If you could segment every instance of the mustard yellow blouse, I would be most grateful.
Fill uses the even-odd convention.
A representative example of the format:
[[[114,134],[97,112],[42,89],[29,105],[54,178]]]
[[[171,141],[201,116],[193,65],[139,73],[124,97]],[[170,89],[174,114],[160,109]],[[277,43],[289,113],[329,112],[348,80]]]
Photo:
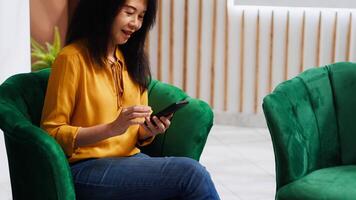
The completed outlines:
[[[69,162],[75,162],[79,160],[90,158],[108,157],[129,156],[138,153],[140,150],[136,147],[138,139],[139,125],[130,126],[124,134],[106,139],[90,146],[81,147],[74,149],[74,142],[77,134],[80,127],[88,127],[111,122],[118,117],[122,108],[137,105],[147,105],[148,101],[147,92],[141,93],[139,86],[131,79],[126,68],[123,56],[119,49],[116,50],[117,63],[107,63],[107,66],[101,67],[94,65],[90,59],[88,51],[83,42],[78,42],[67,46],[63,49],[54,62],[48,83],[47,91],[45,99],[41,122],[41,127],[57,140],[62,147],[68,157]]]

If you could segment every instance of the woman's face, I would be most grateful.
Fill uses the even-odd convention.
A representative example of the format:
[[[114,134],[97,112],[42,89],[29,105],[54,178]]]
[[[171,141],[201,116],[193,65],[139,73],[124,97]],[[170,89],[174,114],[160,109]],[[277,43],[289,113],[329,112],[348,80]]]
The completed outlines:
[[[126,43],[133,33],[140,29],[142,25],[144,17],[147,7],[147,0],[126,0],[126,1],[123,6],[119,11],[113,22],[112,29],[111,38],[115,45],[119,44],[123,44]]]

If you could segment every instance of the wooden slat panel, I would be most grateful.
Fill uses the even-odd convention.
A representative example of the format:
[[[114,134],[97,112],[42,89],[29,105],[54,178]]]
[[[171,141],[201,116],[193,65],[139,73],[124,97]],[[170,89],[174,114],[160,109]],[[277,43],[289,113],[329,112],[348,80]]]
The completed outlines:
[[[201,69],[202,65],[201,62],[202,50],[201,52],[202,44],[202,24],[203,26],[202,19],[202,14],[203,0],[199,0],[198,17],[198,23],[197,42],[197,58],[196,63],[197,61],[196,67],[197,65],[196,84],[196,97],[199,98],[200,98],[201,94],[201,73]]]
[[[150,55],[150,33],[148,33],[146,37],[145,46],[145,52],[148,59],[149,59]]]
[[[157,78],[158,80],[162,80],[162,54],[161,56],[162,50],[162,0],[159,0],[158,3],[158,22],[158,37],[157,58]]]
[[[214,107],[215,89],[215,68],[216,44],[216,34],[217,16],[217,1],[219,0],[213,0],[213,16],[212,29],[213,27],[212,34],[212,38],[211,57],[211,76],[210,83],[211,89],[210,104],[213,109]]]
[[[317,38],[316,54],[316,66],[320,66],[320,58],[321,54],[320,56],[321,40],[321,34],[322,18],[322,13],[320,10],[319,15],[318,23]]]
[[[268,92],[269,94],[272,90],[273,70],[273,53],[274,45],[273,47],[274,39],[274,11],[272,11],[271,18],[270,35],[270,45],[269,54],[270,52],[269,59],[268,77]]]
[[[175,30],[174,28],[175,20],[175,14],[174,10],[175,0],[170,0],[170,39],[169,56],[169,81],[172,85],[174,82],[174,52],[175,42],[174,44],[175,32],[174,34]]]
[[[269,14],[270,19],[266,19],[271,24],[264,24],[262,12],[264,8],[255,8],[258,18],[250,18],[249,10],[239,10],[239,15],[229,14],[228,12],[236,9],[229,9],[226,1],[213,0],[208,2],[211,6],[203,6],[204,0],[197,0],[197,6],[192,7],[189,0],[182,1],[178,11],[176,6],[178,2],[174,0],[169,1],[165,5],[171,11],[162,13],[162,0],[158,0],[159,6],[157,21],[157,53],[156,55],[155,37],[147,38],[145,46],[148,55],[157,57],[157,72],[156,76],[159,80],[163,79],[174,85],[175,71],[182,73],[182,89],[188,91],[195,86],[195,98],[201,98],[202,82],[209,85],[211,90],[207,97],[211,106],[216,107],[217,102],[221,102],[223,111],[230,112],[231,97],[236,96],[237,112],[243,113],[251,110],[255,114],[259,113],[259,105],[261,93],[271,92],[277,78],[287,80],[291,74],[303,71],[309,61],[308,53],[311,48],[316,57],[311,60],[317,67],[323,62],[329,63],[334,62],[338,57],[338,45],[345,50],[345,61],[352,61],[353,39],[353,12],[339,10],[332,14],[331,18],[326,17],[321,9],[316,15],[309,15],[309,9],[303,11],[302,23],[300,12],[298,15],[301,25],[296,37],[292,39],[294,23],[294,12],[289,10],[283,15],[277,14],[279,8],[274,8]],[[203,24],[205,17],[209,19],[211,30],[211,49],[203,49]],[[189,82],[190,53],[194,54],[196,71],[195,84]],[[218,32],[220,12],[219,6],[225,6],[222,17],[224,30],[221,40],[224,44],[220,47],[219,43]],[[207,53],[211,60],[207,64],[211,74],[202,80],[205,74],[202,70],[203,58],[203,53]],[[229,89],[231,82],[229,72],[237,70],[238,88],[234,91]],[[237,28],[239,32],[231,32],[236,30],[231,28],[230,23],[234,16],[241,17],[241,29]],[[247,56],[248,50],[246,44],[255,39],[255,51],[252,56]],[[178,41],[182,44],[182,64],[177,65],[175,52],[180,51]],[[182,31],[175,31],[178,19],[174,15],[181,13],[183,24]],[[190,34],[195,34],[196,41],[192,41],[197,49],[192,52],[189,48]],[[218,78],[216,74],[217,70],[222,70],[223,83],[217,85]],[[163,41],[166,28],[169,29],[169,47]],[[313,25],[309,23],[309,19],[316,22],[315,33],[311,34],[308,30]],[[256,36],[248,32],[250,24],[256,25]],[[223,65],[217,66],[218,55],[224,56]],[[234,48],[240,55],[236,58],[229,58]],[[331,36],[323,31],[323,25],[331,28]],[[163,66],[165,51],[168,53],[167,66]],[[191,21],[190,16],[193,12],[197,14],[197,20]],[[338,32],[346,34],[345,38],[340,37],[341,43],[338,42]],[[315,37],[316,43],[307,43],[309,37]],[[223,95],[216,98],[217,91],[221,87]],[[338,26],[339,20],[345,20],[346,26]],[[277,37],[276,30],[281,30],[284,37]],[[266,81],[266,89],[261,89],[261,81]],[[190,30],[193,21],[197,27],[196,31]],[[332,44],[324,47],[324,38]],[[168,67],[167,74],[163,72],[162,67]],[[261,68],[265,59],[267,69]],[[238,40],[238,47],[230,42]],[[280,56],[275,55],[276,51],[280,52],[284,50]],[[163,24],[161,19],[167,19],[168,23]],[[340,16],[341,12],[347,14],[345,18]],[[253,87],[247,87],[247,82],[252,83]],[[282,24],[276,24],[281,20],[287,20]],[[265,43],[267,50],[261,51]],[[251,74],[254,80],[247,80]],[[289,56],[293,52],[297,57]],[[255,66],[246,65],[255,62]],[[292,46],[301,47],[293,50]],[[238,69],[230,68],[238,65]],[[254,102],[246,102],[248,98]]]
[[[255,82],[254,101],[254,113],[257,113],[259,105],[259,98],[258,100],[259,94],[259,82],[260,64],[259,66],[260,58],[260,53],[259,55],[260,49],[260,11],[259,9],[257,13],[256,30],[256,48],[255,57],[256,63],[255,78]]]
[[[301,57],[300,62],[300,67],[299,72],[305,71],[304,70],[304,60],[305,54],[304,56],[305,51],[304,53],[305,45],[305,28],[306,14],[304,10],[303,12],[302,23],[302,27],[300,43],[301,43],[300,53]]]
[[[288,71],[289,65],[288,67],[289,57],[289,39],[290,23],[290,11],[288,11],[287,14],[286,26],[285,39],[286,37],[285,42],[285,51],[284,66],[285,70],[284,71],[284,80],[287,80],[288,78]]]
[[[189,24],[189,9],[188,0],[185,0],[184,19],[184,41],[183,64],[183,90],[186,91],[187,91],[187,76],[188,58],[188,34],[189,28],[188,30]]]
[[[244,57],[245,35],[245,10],[242,11],[241,19],[241,23],[240,42],[240,75],[239,73],[240,78],[239,97],[240,102],[239,105],[239,112],[243,112],[243,106],[244,100],[243,102],[244,88]]]
[[[227,111],[228,100],[227,100],[229,95],[228,92],[228,86],[229,78],[228,80],[229,66],[229,30],[230,32],[229,23],[228,2],[229,1],[225,0],[225,20],[224,18],[225,24],[225,43],[224,62],[224,108],[223,106],[224,111]]]
[[[347,35],[346,50],[346,61],[350,62],[351,52],[351,47],[352,39],[351,41],[352,31],[352,25],[353,19],[352,21],[353,16],[351,11],[349,17],[348,31]]]
[[[337,34],[338,18],[338,13],[336,10],[334,20],[333,32],[332,45],[332,53],[331,57],[332,63],[334,63],[336,59],[336,44]]]

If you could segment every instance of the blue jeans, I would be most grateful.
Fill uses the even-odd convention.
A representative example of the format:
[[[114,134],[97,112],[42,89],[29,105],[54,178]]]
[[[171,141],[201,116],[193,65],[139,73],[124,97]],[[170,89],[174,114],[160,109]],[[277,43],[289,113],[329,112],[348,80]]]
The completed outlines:
[[[71,165],[71,169],[74,181],[77,199],[94,200],[145,200],[176,199],[199,200],[216,200],[220,199],[209,174],[203,166],[193,159],[181,157],[150,157],[142,153],[129,157],[92,159],[84,161]]]

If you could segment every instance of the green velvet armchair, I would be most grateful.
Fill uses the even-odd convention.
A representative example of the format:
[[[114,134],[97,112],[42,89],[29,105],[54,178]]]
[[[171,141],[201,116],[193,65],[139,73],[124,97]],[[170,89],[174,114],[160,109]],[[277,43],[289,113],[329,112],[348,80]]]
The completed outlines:
[[[343,62],[307,70],[294,78],[279,84],[273,92],[265,97],[263,103],[263,109],[271,136],[275,153],[277,190],[275,199],[282,200],[322,200],[356,200],[356,72],[356,63]]]
[[[58,143],[44,131],[39,126],[45,93],[50,69],[46,69],[41,71],[15,75],[6,80],[0,87],[0,127],[4,133],[10,172],[13,199],[34,199],[38,200],[42,199],[75,200],[75,193],[70,170],[66,157]],[[209,106],[202,101],[188,97],[183,91],[173,86],[154,80],[149,85],[149,104],[154,109],[152,110],[157,111],[174,102],[186,98],[189,100],[189,104],[177,112],[174,116],[170,127],[165,134],[157,137],[152,144],[142,149],[142,151],[152,156],[184,156],[199,160],[209,132],[213,123],[213,114]]]

